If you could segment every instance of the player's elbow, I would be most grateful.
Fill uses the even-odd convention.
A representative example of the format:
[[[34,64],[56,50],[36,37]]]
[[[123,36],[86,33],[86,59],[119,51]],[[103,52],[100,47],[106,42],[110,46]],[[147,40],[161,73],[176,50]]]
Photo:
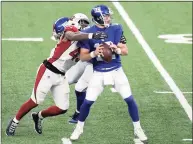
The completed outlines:
[[[66,35],[66,38],[71,41],[73,41],[74,37],[75,36],[70,35]]]
[[[80,48],[80,60],[83,61],[89,61],[91,59],[90,54],[88,49],[84,48]]]
[[[82,62],[86,61],[85,58],[80,57],[80,59]]]
[[[85,57],[84,55],[80,55],[80,60],[83,61],[88,61]]]

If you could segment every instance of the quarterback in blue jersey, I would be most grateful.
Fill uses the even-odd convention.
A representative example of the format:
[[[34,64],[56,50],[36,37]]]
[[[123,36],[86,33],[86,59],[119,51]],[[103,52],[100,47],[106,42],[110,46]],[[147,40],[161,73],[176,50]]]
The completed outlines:
[[[93,66],[91,62],[83,61],[79,61],[78,63],[69,70],[67,71],[66,75],[68,79],[70,85],[71,84],[77,82],[75,86],[75,91],[77,102],[76,110],[72,116],[72,117],[69,121],[69,123],[74,124],[76,124],[78,122],[78,118],[80,113],[80,108],[86,96],[86,92],[88,85],[93,73]],[[118,45],[119,48],[126,46],[127,41],[124,35],[125,34],[122,34],[121,39]]]
[[[103,90],[105,85],[112,85],[122,97],[128,106],[128,112],[133,122],[134,128],[134,136],[144,143],[147,143],[147,138],[140,124],[137,104],[136,103],[133,97],[128,80],[122,68],[121,63],[120,55],[127,55],[128,51],[126,46],[120,46],[120,41],[123,31],[121,25],[117,24],[111,24],[111,18],[112,12],[107,6],[103,5],[99,5],[94,7],[91,11],[92,19],[95,25],[85,30],[86,33],[101,31],[105,32],[108,36],[108,38],[100,40],[87,40],[78,42],[78,46],[81,47],[80,54],[80,59],[83,61],[92,61],[93,65],[94,71],[92,78],[89,83],[85,99],[80,109],[80,114],[78,118],[78,122],[75,129],[71,135],[70,140],[78,140],[83,131],[84,124],[89,112],[92,105],[96,100]],[[103,53],[103,48],[101,44],[105,42],[110,45],[113,51],[113,56],[112,61],[108,63],[104,61],[101,57]]]

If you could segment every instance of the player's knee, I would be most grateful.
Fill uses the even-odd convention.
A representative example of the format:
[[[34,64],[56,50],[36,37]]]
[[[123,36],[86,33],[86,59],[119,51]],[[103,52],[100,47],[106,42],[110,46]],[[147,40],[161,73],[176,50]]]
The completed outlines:
[[[37,104],[39,104],[43,103],[44,99],[43,98],[39,98],[37,97],[31,96],[32,101]]]
[[[69,77],[67,77],[68,83],[70,85],[75,83],[75,80]]]
[[[66,104],[62,103],[64,104],[56,104],[56,106],[62,110],[68,110],[69,108],[69,102],[64,103]]]
[[[37,104],[37,100],[32,96],[31,95],[31,100],[35,103]]]
[[[132,95],[132,93],[130,87],[127,85],[124,85],[120,86],[120,87],[118,91],[122,97],[124,99]]]
[[[65,74],[68,84],[70,85],[76,83],[76,79],[75,81],[74,77],[71,76],[69,71],[67,71],[66,76]]]
[[[88,85],[89,84],[81,83],[77,83],[75,86],[75,90],[79,92],[82,92],[86,90]]]
[[[37,104],[40,104],[44,102],[44,99],[43,98],[39,98],[38,100],[37,98]]]

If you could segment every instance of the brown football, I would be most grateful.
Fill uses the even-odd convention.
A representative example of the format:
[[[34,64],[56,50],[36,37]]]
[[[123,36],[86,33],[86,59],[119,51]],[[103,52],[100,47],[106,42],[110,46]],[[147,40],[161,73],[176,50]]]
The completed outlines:
[[[104,61],[106,62],[110,62],[112,59],[112,50],[111,50],[109,45],[105,43],[101,43],[103,44],[100,46],[104,47],[103,50],[103,56],[101,56]]]

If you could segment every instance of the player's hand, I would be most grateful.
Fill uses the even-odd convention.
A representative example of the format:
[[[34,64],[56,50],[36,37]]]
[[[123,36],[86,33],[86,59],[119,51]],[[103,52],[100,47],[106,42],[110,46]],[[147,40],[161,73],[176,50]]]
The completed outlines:
[[[94,52],[95,56],[97,56],[102,55],[103,57],[103,48],[100,44],[95,50]]]
[[[117,47],[118,46],[112,43],[110,45],[111,50],[116,53],[119,54],[121,54],[121,49]]]
[[[112,43],[110,45],[111,50],[115,52],[118,47],[116,47],[118,46]]]
[[[97,33],[93,33],[92,38],[93,39],[104,39],[108,38],[108,35],[106,33],[102,32],[95,32]]]

